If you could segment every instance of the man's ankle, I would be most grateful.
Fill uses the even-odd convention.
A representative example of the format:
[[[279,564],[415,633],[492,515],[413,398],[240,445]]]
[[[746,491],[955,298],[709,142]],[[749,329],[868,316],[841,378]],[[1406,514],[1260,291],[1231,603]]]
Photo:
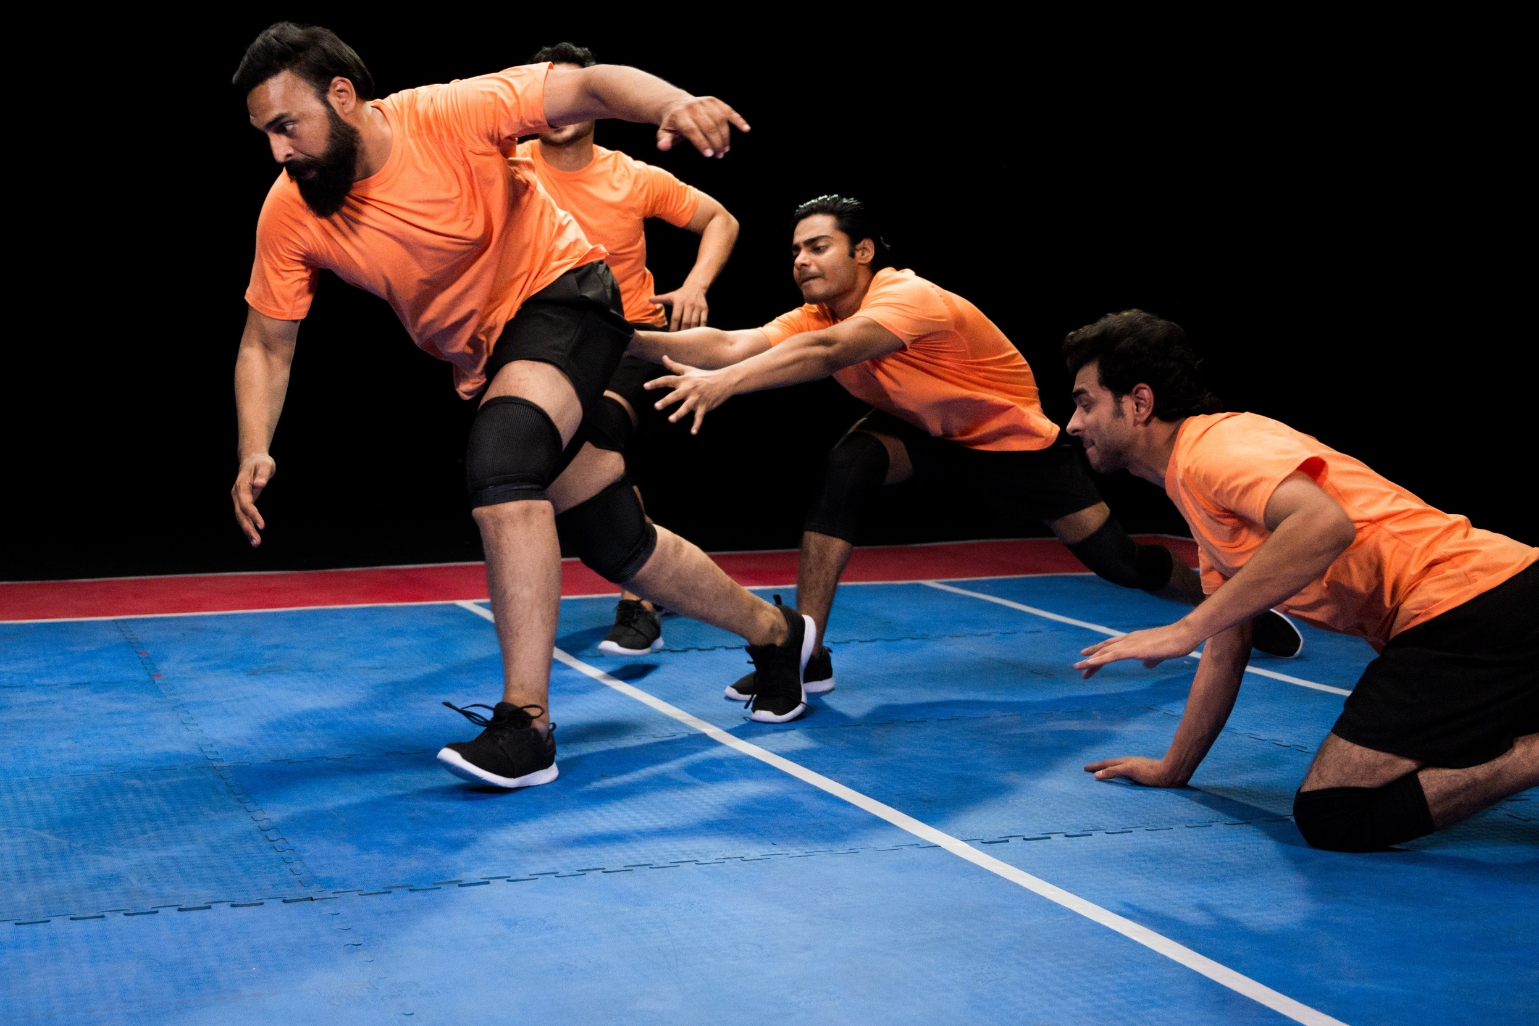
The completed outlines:
[[[789,639],[790,629],[779,607],[769,606],[763,617],[756,637],[744,638],[752,645],[758,646],[767,645],[781,646]]]

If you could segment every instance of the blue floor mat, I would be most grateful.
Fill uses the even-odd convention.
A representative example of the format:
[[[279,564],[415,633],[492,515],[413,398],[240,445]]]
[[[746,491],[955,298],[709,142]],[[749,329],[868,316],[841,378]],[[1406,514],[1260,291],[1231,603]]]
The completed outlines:
[[[8,626],[0,692],[9,745],[0,758],[0,921],[6,992],[0,1022],[467,1022],[503,1015],[552,1022],[1283,1022],[1283,1017],[1117,935],[558,664],[551,680],[562,776],[554,785],[507,794],[468,787],[436,767],[436,749],[477,729],[437,703],[494,702],[500,671],[492,625],[457,605],[430,605]],[[577,657],[743,738],[868,795],[1349,1023],[1516,1022],[1539,1014],[1539,802],[1532,791],[1400,851],[1352,857],[1308,850],[1288,818],[1293,792],[1342,698],[1249,674],[1228,727],[1187,790],[1163,791],[1095,781],[1079,767],[1096,757],[1162,753],[1175,729],[1195,661],[1113,667],[1087,682],[1068,668],[1093,632],[917,584],[842,588],[829,633],[839,687],[791,725],[754,725],[720,691],[748,669],[738,639],[690,620],[664,618],[666,650],[644,659],[612,659],[595,651],[614,614],[608,599],[564,601],[558,644]],[[1173,621],[1182,608],[1081,575],[960,582],[958,586],[1122,630]],[[1307,629],[1304,657],[1254,665],[1348,689],[1373,653],[1363,643]]]

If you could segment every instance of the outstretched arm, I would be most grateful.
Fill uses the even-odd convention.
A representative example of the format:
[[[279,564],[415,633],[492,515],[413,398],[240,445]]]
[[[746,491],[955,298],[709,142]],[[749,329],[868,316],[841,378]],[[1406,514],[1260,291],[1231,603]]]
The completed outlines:
[[[1138,631],[1091,646],[1081,653],[1087,657],[1075,665],[1087,679],[1108,662],[1136,658],[1151,668],[1163,660],[1186,655],[1208,639],[1287,600],[1319,577],[1355,541],[1356,529],[1345,509],[1306,475],[1297,471],[1276,487],[1263,513],[1266,526],[1272,533],[1243,567],[1191,613],[1167,627]]]
[[[671,359],[696,367],[721,368],[743,361],[770,349],[769,339],[758,329],[725,330],[706,327],[701,327],[677,332],[637,330],[627,350],[628,355],[659,364]]]
[[[604,118],[658,125],[657,147],[669,151],[682,137],[708,157],[722,157],[730,148],[730,129],[734,126],[740,131],[749,131],[749,124],[729,106],[713,96],[696,97],[652,75],[634,68],[616,65],[597,65],[583,69],[553,68],[545,77],[543,114],[547,123],[553,128]]]
[[[250,307],[242,337],[235,370],[235,394],[237,411],[239,471],[231,492],[237,522],[253,547],[260,546],[265,522],[256,506],[256,500],[277,470],[268,450],[283,407],[300,321],[275,320]]]
[[[739,223],[717,200],[702,193],[695,214],[685,228],[701,237],[695,263],[682,285],[672,292],[650,297],[650,302],[670,306],[669,330],[673,332],[706,325],[709,307],[704,296],[729,258],[738,235]]]
[[[674,390],[655,405],[660,409],[678,403],[678,407],[669,418],[672,423],[693,412],[692,434],[697,434],[706,414],[734,395],[823,379],[838,370],[903,348],[903,341],[876,322],[857,316],[828,328],[793,335],[780,344],[744,361],[709,371],[673,358],[670,346],[662,362],[676,374],[657,378],[643,386],[649,390],[666,388]]]
[[[1187,783],[1216,740],[1233,708],[1248,660],[1251,646],[1251,626],[1248,620],[1211,638],[1204,649],[1175,738],[1164,756],[1157,760],[1136,756],[1114,758],[1091,763],[1083,768],[1102,780],[1125,778],[1148,786],[1179,787]]]

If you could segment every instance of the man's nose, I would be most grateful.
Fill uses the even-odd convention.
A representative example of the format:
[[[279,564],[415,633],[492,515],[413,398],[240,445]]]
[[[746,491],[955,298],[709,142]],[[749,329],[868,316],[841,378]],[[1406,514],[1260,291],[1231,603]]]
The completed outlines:
[[[1078,435],[1082,429],[1081,416],[1082,411],[1077,407],[1072,415],[1067,427],[1068,432],[1072,435]]]
[[[289,141],[280,136],[274,135],[269,137],[274,160],[282,165],[292,158],[293,154],[293,148]]]

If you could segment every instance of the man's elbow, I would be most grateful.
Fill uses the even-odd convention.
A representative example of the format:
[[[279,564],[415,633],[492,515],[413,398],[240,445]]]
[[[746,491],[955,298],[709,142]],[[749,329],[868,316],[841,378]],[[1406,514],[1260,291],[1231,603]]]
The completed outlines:
[[[1355,525],[1350,516],[1338,504],[1332,503],[1332,507],[1329,528],[1329,535],[1331,546],[1338,556],[1346,551],[1356,541],[1357,533]]]

